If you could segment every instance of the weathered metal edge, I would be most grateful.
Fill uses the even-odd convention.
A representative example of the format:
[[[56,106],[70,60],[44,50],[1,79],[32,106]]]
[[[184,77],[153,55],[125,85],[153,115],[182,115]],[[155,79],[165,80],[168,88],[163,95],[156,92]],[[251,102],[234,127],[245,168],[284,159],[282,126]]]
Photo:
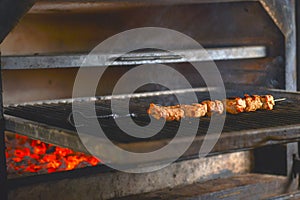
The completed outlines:
[[[147,64],[170,63],[197,62],[201,61],[222,60],[247,59],[254,58],[264,58],[267,54],[265,46],[241,46],[243,47],[209,48],[204,50],[200,49],[176,50],[169,52],[158,52],[136,53],[129,53],[128,55],[124,55],[117,52],[110,54],[101,53],[92,55],[86,54],[53,55],[22,56],[2,56],[2,69],[31,69],[54,68],[88,67],[114,66]],[[85,62],[87,57],[92,61]],[[188,54],[188,59],[186,58]]]
[[[273,144],[279,144],[300,141],[300,124],[296,125],[291,125],[269,128],[230,132],[230,134],[222,134],[210,154],[211,155],[220,154],[228,152],[238,151],[250,149]],[[72,132],[47,125],[11,116],[5,115],[6,125],[6,129],[10,131],[20,133],[35,139],[38,139],[53,144],[70,148],[82,152],[89,153],[82,143],[76,132]],[[135,151],[137,150],[145,152],[153,150],[153,146],[158,148],[162,147],[170,141],[170,139],[164,139],[162,140],[142,142],[122,143],[117,143],[118,146],[128,151]],[[203,142],[205,136],[197,136],[192,144],[186,152],[181,157],[197,157],[199,153],[199,148]],[[102,155],[105,151],[107,155],[111,155],[111,153],[105,142],[101,143],[102,144],[96,143],[96,148]],[[176,144],[182,144],[187,142],[188,138],[180,138],[175,141],[174,150],[176,150]],[[137,167],[146,167],[149,165],[153,165],[153,163],[146,163],[147,159],[145,157],[145,163],[132,163],[133,165],[137,164]],[[214,139],[215,135],[207,135],[205,139],[208,140]],[[92,143],[100,140],[93,140],[93,138],[89,136],[89,141]],[[118,162],[112,157],[110,157],[111,162]],[[167,158],[159,158],[162,159],[170,159],[169,157]],[[158,159],[156,164],[160,164]]]

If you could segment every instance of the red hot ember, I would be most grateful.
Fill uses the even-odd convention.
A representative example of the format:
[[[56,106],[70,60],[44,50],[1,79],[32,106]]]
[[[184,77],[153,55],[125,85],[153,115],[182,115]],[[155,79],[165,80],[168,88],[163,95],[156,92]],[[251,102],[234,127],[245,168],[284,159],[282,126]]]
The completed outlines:
[[[49,173],[70,170],[90,166],[94,166],[99,164],[100,160],[90,155],[85,154],[80,152],[76,152],[70,149],[56,146],[42,142],[39,140],[30,139],[26,136],[22,136],[15,133],[15,138],[6,138],[6,151],[7,165],[8,173],[13,174],[21,174],[30,172],[33,173]]]

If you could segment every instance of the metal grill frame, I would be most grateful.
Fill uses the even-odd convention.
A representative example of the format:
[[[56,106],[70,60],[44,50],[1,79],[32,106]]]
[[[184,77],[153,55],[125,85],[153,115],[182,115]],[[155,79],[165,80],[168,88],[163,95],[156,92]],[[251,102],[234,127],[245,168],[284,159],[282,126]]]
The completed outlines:
[[[239,130],[227,132],[221,135],[217,143],[209,155],[214,155],[228,152],[246,150],[273,144],[280,144],[300,141],[300,120],[299,124],[281,125],[257,129],[254,124],[253,129],[245,130]],[[70,148],[82,152],[89,153],[81,142],[81,141],[76,132],[62,128],[56,127],[41,123],[28,119],[23,119],[19,117],[5,114],[6,125],[6,129],[10,131],[26,135],[34,139],[38,139],[53,144]],[[133,141],[131,142],[117,142],[118,146],[129,151],[135,151],[139,149],[145,152],[153,150],[153,147],[161,147],[168,142],[171,138],[162,138],[162,139],[138,142]],[[184,154],[181,159],[197,157],[199,149],[204,139],[205,135],[198,135],[188,150]],[[300,92],[287,92],[284,90],[263,90],[259,93],[271,93],[277,96],[286,98],[295,102],[300,99]],[[107,151],[108,150],[105,144],[98,144],[99,150]],[[186,142],[186,138],[181,138],[175,141],[182,144]],[[253,91],[253,88],[246,88],[242,91]],[[62,102],[71,102],[76,99],[70,99],[69,100],[65,100]],[[206,139],[214,139],[215,135],[211,135]],[[242,113],[239,115],[251,115],[251,113]],[[97,99],[107,99],[110,97],[100,97]],[[27,103],[27,105],[34,105],[34,101],[33,103]],[[84,100],[90,100],[94,98],[88,98]],[[41,101],[38,106],[42,106]],[[229,117],[239,117],[238,115]],[[116,162],[115,161],[112,157],[112,162]],[[52,101],[56,103],[60,101]],[[157,93],[158,97],[161,94]],[[262,112],[269,112],[267,111],[259,111]],[[276,110],[276,104],[275,106],[275,112]]]

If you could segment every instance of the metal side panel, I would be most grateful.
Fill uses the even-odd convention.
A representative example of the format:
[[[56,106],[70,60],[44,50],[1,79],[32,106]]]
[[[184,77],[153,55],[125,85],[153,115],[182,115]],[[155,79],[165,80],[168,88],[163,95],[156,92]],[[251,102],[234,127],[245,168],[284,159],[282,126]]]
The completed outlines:
[[[14,27],[19,21],[22,16],[32,7],[35,2],[35,0],[24,0],[20,1],[16,0],[0,0],[0,44],[4,39],[7,35]]]
[[[286,86],[286,90],[295,91],[297,90],[297,79],[296,46],[297,45],[296,40],[296,5],[295,0],[259,0],[262,5],[273,20],[274,22],[279,28],[285,36],[285,56],[286,64],[285,70]]]

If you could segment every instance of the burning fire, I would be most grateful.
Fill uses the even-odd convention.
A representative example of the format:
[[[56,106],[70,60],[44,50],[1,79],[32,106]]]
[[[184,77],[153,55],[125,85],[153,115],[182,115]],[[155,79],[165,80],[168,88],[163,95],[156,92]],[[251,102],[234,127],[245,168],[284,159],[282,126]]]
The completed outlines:
[[[38,173],[49,173],[62,171],[85,167],[88,166],[94,166],[99,164],[100,160],[90,155],[85,154],[80,152],[76,152],[70,149],[61,147],[55,146],[51,144],[47,144],[38,140],[29,139],[27,136],[22,136],[15,133],[15,137],[10,139],[6,138],[6,151],[7,165],[8,173],[15,174],[17,173],[20,174],[27,172]]]

